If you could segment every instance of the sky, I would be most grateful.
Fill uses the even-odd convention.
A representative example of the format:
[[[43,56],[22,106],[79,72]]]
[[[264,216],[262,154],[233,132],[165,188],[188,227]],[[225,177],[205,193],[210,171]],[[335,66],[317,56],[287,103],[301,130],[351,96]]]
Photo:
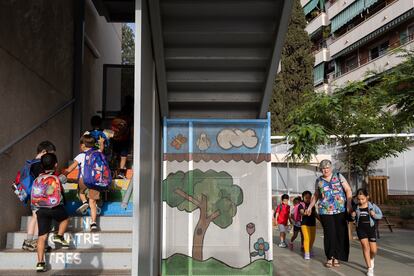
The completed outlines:
[[[128,23],[127,25],[132,28],[132,29],[135,35],[135,23]]]

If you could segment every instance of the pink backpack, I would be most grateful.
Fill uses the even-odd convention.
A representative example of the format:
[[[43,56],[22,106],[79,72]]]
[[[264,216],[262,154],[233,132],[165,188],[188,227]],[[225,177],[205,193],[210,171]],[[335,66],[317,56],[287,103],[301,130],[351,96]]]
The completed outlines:
[[[303,202],[301,202],[294,207],[293,217],[295,222],[300,222],[302,220],[302,216],[299,211],[299,206],[302,206],[304,210],[305,208],[305,203]]]

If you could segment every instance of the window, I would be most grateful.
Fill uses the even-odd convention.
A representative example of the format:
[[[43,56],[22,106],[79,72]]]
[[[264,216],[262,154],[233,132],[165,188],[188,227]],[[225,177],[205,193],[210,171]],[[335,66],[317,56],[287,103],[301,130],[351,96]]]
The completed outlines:
[[[389,47],[389,41],[386,41],[370,49],[370,60],[376,59],[377,58],[385,54],[387,51]]]
[[[413,38],[414,34],[414,25],[410,25],[408,28],[408,39],[410,42]]]
[[[358,67],[358,56],[356,55],[354,55],[350,57],[345,60],[345,72],[347,72],[354,69]]]

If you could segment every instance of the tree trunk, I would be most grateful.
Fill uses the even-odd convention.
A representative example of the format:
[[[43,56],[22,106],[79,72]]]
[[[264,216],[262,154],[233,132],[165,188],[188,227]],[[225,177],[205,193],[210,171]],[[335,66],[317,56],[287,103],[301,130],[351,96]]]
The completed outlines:
[[[368,186],[369,182],[369,178],[368,167],[364,167],[363,170],[363,183],[362,188],[365,188],[365,190]]]
[[[203,259],[203,247],[204,237],[207,229],[211,221],[208,219],[207,214],[207,197],[203,193],[202,198],[202,199],[200,203],[200,215],[199,220],[195,228],[193,236],[193,246],[192,255],[193,259],[200,261],[204,260]]]
[[[350,142],[351,141],[347,140],[347,153],[348,161],[347,159],[348,167],[348,173],[347,180],[352,190],[352,186],[351,171],[351,153],[352,155],[351,150]]]
[[[210,223],[210,222],[205,219],[205,217],[203,218],[201,212],[200,214],[200,218],[195,229],[193,237],[193,246],[192,255],[193,259],[200,261],[204,260],[203,259],[203,244],[206,231]]]

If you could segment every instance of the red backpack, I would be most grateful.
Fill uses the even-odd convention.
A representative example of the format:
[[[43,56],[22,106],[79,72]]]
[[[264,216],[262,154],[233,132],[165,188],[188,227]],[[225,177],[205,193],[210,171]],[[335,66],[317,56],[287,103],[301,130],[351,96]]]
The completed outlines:
[[[32,206],[43,208],[52,208],[57,206],[61,204],[62,198],[61,189],[61,185],[60,181],[58,177],[52,174],[48,173],[42,173],[34,180],[31,193],[31,202]]]

